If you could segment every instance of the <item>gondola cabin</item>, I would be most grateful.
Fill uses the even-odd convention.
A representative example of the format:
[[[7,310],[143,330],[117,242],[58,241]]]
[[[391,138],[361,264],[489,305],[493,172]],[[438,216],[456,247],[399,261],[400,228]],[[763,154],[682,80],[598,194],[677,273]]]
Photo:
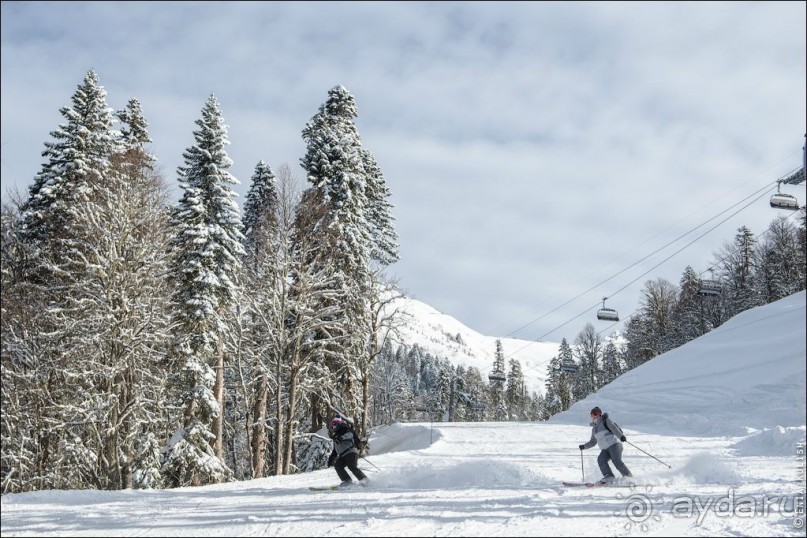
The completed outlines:
[[[722,286],[719,281],[713,280],[703,280],[698,290],[698,295],[713,296],[718,296],[722,294]]]
[[[489,374],[489,381],[493,382],[496,381],[502,382],[506,381],[506,376],[504,372],[498,371],[494,371]]]
[[[599,320],[614,321],[619,321],[618,312],[614,309],[604,307],[599,309],[597,313],[597,317]]]
[[[797,200],[794,196],[784,193],[777,193],[771,196],[770,203],[771,207],[775,208],[791,210],[798,210],[799,206]]]

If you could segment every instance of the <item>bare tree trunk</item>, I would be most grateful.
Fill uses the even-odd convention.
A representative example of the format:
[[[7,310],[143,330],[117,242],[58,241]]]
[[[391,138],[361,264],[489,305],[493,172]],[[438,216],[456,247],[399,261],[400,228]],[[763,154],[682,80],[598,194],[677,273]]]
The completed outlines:
[[[286,460],[284,446],[286,437],[285,432],[285,425],[283,417],[282,378],[282,366],[280,358],[283,355],[279,354],[276,357],[276,371],[275,375],[276,383],[276,390],[275,437],[274,451],[275,455],[275,464],[274,475],[282,475]]]
[[[258,393],[255,399],[255,407],[253,412],[254,420],[252,440],[252,478],[260,478],[265,476],[265,461],[266,439],[265,429],[268,394],[268,377],[266,373],[262,373],[258,381]]]
[[[285,426],[286,433],[284,441],[285,447],[285,451],[282,468],[283,472],[277,474],[289,474],[290,470],[290,465],[292,458],[295,423],[294,417],[296,412],[297,384],[297,373],[293,371],[290,376],[289,385],[288,417]],[[282,467],[278,466],[279,470]]]
[[[362,403],[360,427],[358,432],[361,437],[365,437],[368,427],[369,401],[370,397],[369,390],[369,384],[372,367],[376,357],[379,352],[378,345],[378,312],[374,309],[371,314],[370,339],[367,362],[362,369]]]
[[[218,402],[220,411],[218,416],[213,419],[212,426],[212,432],[215,436],[212,442],[212,446],[216,457],[221,461],[224,461],[223,452],[223,433],[224,411],[224,344],[222,335],[219,335],[217,360],[215,369],[216,373],[216,380],[213,390],[215,399]]]

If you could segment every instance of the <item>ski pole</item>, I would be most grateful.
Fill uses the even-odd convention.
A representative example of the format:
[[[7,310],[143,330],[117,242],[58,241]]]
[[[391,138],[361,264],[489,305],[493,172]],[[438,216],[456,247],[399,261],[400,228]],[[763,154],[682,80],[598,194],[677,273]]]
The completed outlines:
[[[583,453],[582,449],[580,450],[581,462],[581,468],[582,478],[582,482],[585,482],[584,466]]]
[[[361,456],[362,460],[363,459],[372,466],[378,470],[381,471],[381,469],[379,468],[371,462],[364,456]]]
[[[642,452],[647,455],[671,469],[671,465],[669,465],[663,462],[654,456],[645,451],[632,443],[627,441],[624,441],[635,448],[636,448]]]

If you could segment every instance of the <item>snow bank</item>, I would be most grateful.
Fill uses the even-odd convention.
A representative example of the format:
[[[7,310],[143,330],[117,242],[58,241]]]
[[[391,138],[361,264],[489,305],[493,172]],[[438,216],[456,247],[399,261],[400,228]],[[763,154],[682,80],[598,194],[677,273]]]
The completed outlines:
[[[776,302],[746,311],[725,322],[722,326],[625,374],[564,412],[552,417],[551,422],[580,424],[587,421],[589,409],[600,406],[629,434],[632,429],[673,435],[710,436],[746,436],[749,428],[760,430],[777,426],[785,428],[802,427],[807,423],[804,402],[807,352],[805,330],[805,292],[803,291]]]
[[[807,427],[803,426],[797,427],[783,427],[779,426],[757,432],[731,446],[739,456],[796,456],[794,448],[800,443],[804,446]]]

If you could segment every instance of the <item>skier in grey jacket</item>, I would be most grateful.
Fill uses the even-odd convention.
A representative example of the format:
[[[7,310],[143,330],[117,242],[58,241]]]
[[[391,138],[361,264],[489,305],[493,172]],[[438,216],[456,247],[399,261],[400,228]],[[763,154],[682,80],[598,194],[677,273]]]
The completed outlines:
[[[601,450],[597,460],[600,469],[603,475],[600,483],[611,483],[614,479],[614,475],[608,463],[610,459],[624,478],[633,476],[622,460],[623,447],[622,442],[626,442],[626,437],[620,428],[609,418],[607,413],[603,414],[599,407],[595,407],[590,411],[592,431],[591,439],[586,443],[579,445],[580,451],[593,447],[596,443]]]

